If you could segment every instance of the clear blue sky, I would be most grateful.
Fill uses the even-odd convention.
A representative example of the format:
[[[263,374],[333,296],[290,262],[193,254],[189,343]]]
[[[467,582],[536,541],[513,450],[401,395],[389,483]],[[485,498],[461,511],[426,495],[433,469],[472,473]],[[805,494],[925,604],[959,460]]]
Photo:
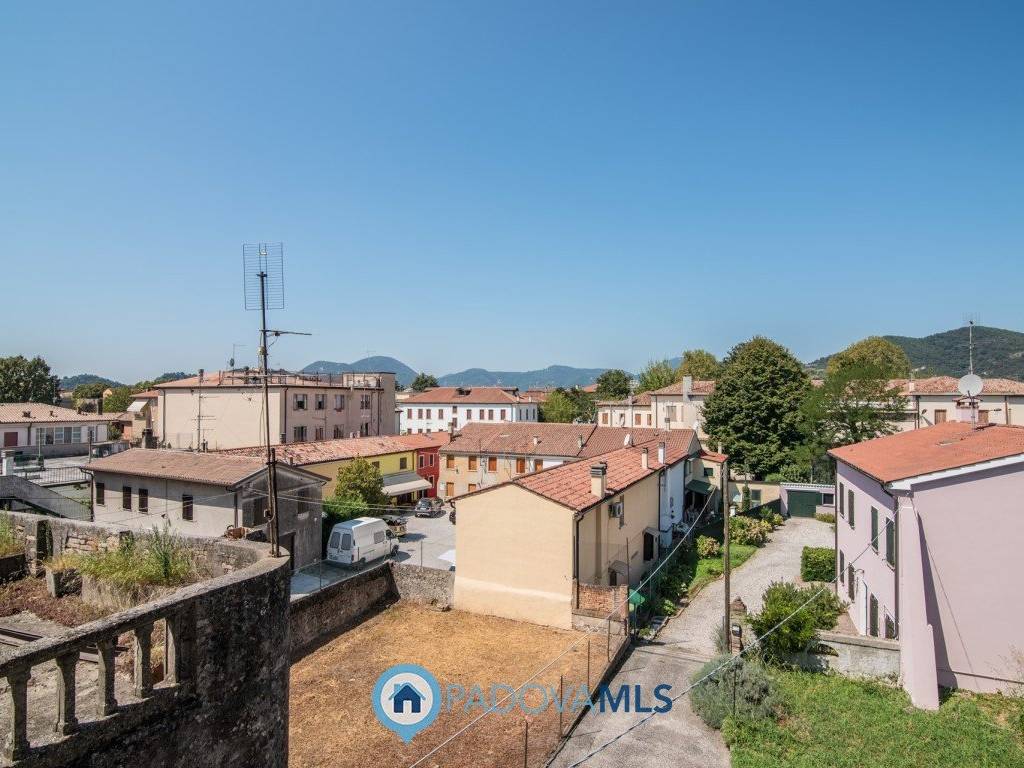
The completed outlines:
[[[980,312],[983,324],[1024,329],[1024,67],[1022,2],[490,3],[258,3],[24,3],[5,5],[0,32],[2,88],[0,216],[4,321],[0,354],[43,354],[61,375],[89,371],[133,381],[169,370],[221,367],[238,341],[240,362],[252,361],[258,316],[242,311],[240,245],[247,240],[285,241],[287,306],[271,323],[316,334],[279,342],[274,363],[295,368],[318,358],[351,361],[372,350],[439,374],[472,366],[521,370],[555,363],[635,368],[695,345],[720,353],[756,333],[770,335],[807,360],[875,332],[920,335],[958,326],[965,312]]]

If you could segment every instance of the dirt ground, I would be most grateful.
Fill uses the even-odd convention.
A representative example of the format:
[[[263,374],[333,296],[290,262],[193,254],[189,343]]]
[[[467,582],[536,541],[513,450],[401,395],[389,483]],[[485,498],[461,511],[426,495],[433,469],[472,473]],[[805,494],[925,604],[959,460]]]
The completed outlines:
[[[436,676],[443,692],[448,684],[479,685],[486,691],[493,682],[518,686],[585,634],[456,611],[442,612],[399,602],[294,663],[291,672],[289,760],[291,768],[319,766],[373,766],[377,768],[409,766],[480,713],[480,709],[441,711],[437,719],[407,745],[377,721],[370,700],[378,676],[392,664],[421,664]],[[524,714],[517,709],[505,714],[493,713],[422,763],[426,766],[522,766],[524,755]],[[558,712],[552,709],[542,714],[529,716],[528,766],[541,766],[558,739]],[[560,675],[565,675],[565,686],[586,684],[588,643],[585,639],[535,681],[558,688]],[[590,675],[594,686],[607,664],[606,637],[598,633],[590,639]]]
[[[23,577],[23,578],[0,585],[0,617],[12,616],[23,611],[28,611],[41,618],[69,627],[78,626],[109,614],[109,612],[84,603],[78,595],[67,595],[58,599],[51,597],[47,590],[45,580],[41,578]]]

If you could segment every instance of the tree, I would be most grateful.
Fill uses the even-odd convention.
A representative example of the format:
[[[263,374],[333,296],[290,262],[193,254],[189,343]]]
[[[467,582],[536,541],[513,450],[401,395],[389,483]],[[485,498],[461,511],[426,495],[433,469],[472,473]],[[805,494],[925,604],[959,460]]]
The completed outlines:
[[[73,391],[73,396],[75,400],[100,398],[107,387],[103,382],[92,382],[85,384],[81,384],[75,387]]]
[[[22,355],[0,358],[0,402],[31,402],[53,404],[58,401],[59,381],[58,377],[52,374],[49,366],[39,355],[29,360]]]
[[[588,423],[594,421],[596,414],[596,404],[593,397],[578,387],[574,387],[570,389],[558,388],[551,392],[539,408],[541,421],[548,422],[573,423]]]
[[[433,375],[421,372],[416,376],[411,385],[411,389],[417,392],[423,392],[430,388],[435,388],[439,386],[437,379]]]
[[[888,372],[874,365],[861,364],[853,366],[843,366],[827,375],[821,386],[813,388],[804,404],[805,431],[822,452],[834,447],[851,444],[897,432],[907,408],[907,400],[898,386],[890,386]]]
[[[384,493],[382,476],[378,468],[362,457],[357,457],[338,469],[337,480],[333,494],[334,500],[346,500],[351,503],[358,499],[370,507],[386,506],[389,502],[388,496]]]
[[[637,392],[646,392],[662,388],[670,385],[676,381],[676,370],[666,361],[650,361],[646,367],[640,372]]]
[[[905,378],[909,376],[911,366],[908,356],[901,347],[880,337],[875,336],[866,338],[851,345],[844,350],[832,356],[828,361],[826,368],[826,375],[835,374],[844,368],[869,366],[878,369],[886,378]]]
[[[676,375],[677,380],[681,380],[683,376],[688,375],[697,380],[717,380],[722,370],[722,365],[712,353],[702,349],[684,350]]]
[[[620,400],[626,398],[630,392],[630,377],[628,373],[620,369],[610,369],[599,375],[595,382],[597,386],[596,395],[598,400]]]
[[[103,398],[103,405],[104,413],[120,413],[126,411],[134,398],[135,393],[142,390],[135,387],[123,386],[112,388],[111,394]]]
[[[744,465],[757,478],[777,471],[789,462],[793,449],[801,444],[805,436],[801,408],[811,386],[801,364],[784,347],[764,337],[756,337],[734,347],[723,361],[723,371],[712,394],[707,398],[704,411],[705,428],[714,443],[719,441],[735,466]]]

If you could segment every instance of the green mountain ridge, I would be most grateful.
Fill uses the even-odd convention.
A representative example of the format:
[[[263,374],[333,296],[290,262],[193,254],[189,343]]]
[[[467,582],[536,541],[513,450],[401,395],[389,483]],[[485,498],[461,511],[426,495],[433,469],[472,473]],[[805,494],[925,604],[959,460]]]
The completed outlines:
[[[969,372],[969,329],[965,326],[921,337],[889,335],[881,337],[901,347],[907,354],[917,377],[928,375],[945,375],[959,377]],[[974,326],[974,372],[986,377],[1024,380],[1024,333],[1012,330],[981,326]],[[824,370],[831,355],[816,359],[806,365],[809,370],[819,372]]]

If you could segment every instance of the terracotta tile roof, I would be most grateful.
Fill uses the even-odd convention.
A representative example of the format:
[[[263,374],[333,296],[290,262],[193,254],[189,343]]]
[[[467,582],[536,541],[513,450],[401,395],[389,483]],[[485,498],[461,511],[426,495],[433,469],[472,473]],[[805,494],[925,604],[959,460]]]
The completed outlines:
[[[517,396],[515,388],[487,387],[437,387],[411,396],[402,401],[402,405],[419,403],[426,404],[515,404],[527,401]]]
[[[691,394],[704,395],[711,394],[714,390],[716,383],[712,380],[692,380]],[[684,382],[680,381],[654,391],[650,394],[659,395],[683,395]]]
[[[667,439],[689,442],[693,435],[692,430],[675,430],[670,433],[651,428],[600,427],[593,424],[575,424],[515,422],[500,424],[469,423],[455,435],[450,444],[442,449],[443,453],[499,454],[503,455],[546,456],[585,459],[624,447],[628,435],[633,445]]]
[[[989,425],[974,430],[969,423],[947,422],[934,426],[900,433],[830,450],[830,455],[883,483],[899,480],[939,471],[953,469],[1024,453],[1024,427],[1015,426]]]
[[[725,454],[706,450],[702,450],[700,456],[703,459],[717,463],[721,463],[727,460],[728,456]]]
[[[645,392],[632,397],[632,405],[640,407],[651,405],[651,392]],[[613,401],[598,401],[597,406],[616,406],[625,407],[630,405],[630,398]]]
[[[411,449],[419,449],[440,448],[448,445],[451,439],[450,433],[446,432],[434,432],[430,433],[414,433],[410,434],[393,436],[392,438],[401,442]]]
[[[397,436],[376,436],[374,437],[349,438],[291,443],[274,446],[278,461],[296,466],[349,459],[357,457],[371,457],[406,452],[414,449]],[[217,451],[221,455],[244,456],[260,458],[265,457],[266,448],[262,446],[252,446]]]
[[[157,389],[150,389],[145,391],[136,393],[132,396],[135,399],[148,399],[155,398],[159,397],[160,393]]]
[[[910,389],[910,380],[904,379],[895,379],[890,381],[890,385],[900,387],[905,394],[947,394],[959,397],[958,387],[958,379],[950,376],[937,376],[913,380],[913,390]],[[984,386],[982,397],[986,395],[1024,395],[1024,382],[1001,378],[983,378]]]
[[[93,423],[115,421],[123,416],[119,413],[80,413],[74,409],[66,408],[60,406],[37,403],[2,403],[0,407],[0,423],[14,424],[88,422]]]
[[[269,384],[272,389],[283,386],[292,387],[306,387],[326,389],[335,388],[375,389],[380,388],[370,383],[356,383],[349,385],[347,377],[354,377],[357,381],[362,377],[375,377],[377,373],[350,372],[335,374],[298,374],[280,371],[271,371]],[[247,373],[243,371],[215,371],[203,373],[202,388],[227,387],[258,387],[262,385],[258,371],[252,370]],[[152,385],[154,390],[185,388],[195,388],[199,386],[199,376],[193,376],[182,379],[164,382]]]
[[[607,464],[607,492],[604,499],[615,495],[666,466],[672,465],[687,457],[689,452],[680,439],[667,443],[665,464],[658,463],[656,449],[648,448],[648,469],[643,467],[641,461],[642,447],[637,446],[618,449],[587,461],[579,461],[558,466],[549,470],[523,476],[509,482],[577,511],[582,511],[602,501],[591,492],[591,466],[599,460]]]
[[[92,472],[109,472],[148,477],[175,479],[228,487],[238,483],[263,469],[265,465],[262,460],[243,456],[232,456],[221,453],[205,453],[158,449],[139,449],[135,448],[94,460],[84,468]]]

